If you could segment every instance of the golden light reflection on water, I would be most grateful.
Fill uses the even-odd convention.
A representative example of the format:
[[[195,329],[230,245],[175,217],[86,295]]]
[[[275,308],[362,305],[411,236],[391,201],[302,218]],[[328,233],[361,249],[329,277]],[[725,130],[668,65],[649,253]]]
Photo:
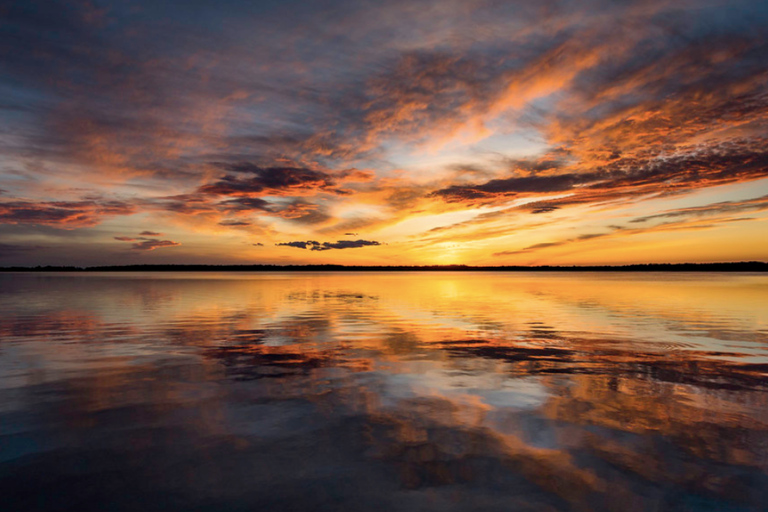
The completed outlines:
[[[17,506],[52,511],[61,500],[87,509],[190,508],[360,509],[617,510],[763,510],[768,500],[768,276],[740,274],[298,273],[294,274],[61,274],[0,275],[0,489]],[[72,486],[79,481],[91,481],[89,494],[77,494]]]

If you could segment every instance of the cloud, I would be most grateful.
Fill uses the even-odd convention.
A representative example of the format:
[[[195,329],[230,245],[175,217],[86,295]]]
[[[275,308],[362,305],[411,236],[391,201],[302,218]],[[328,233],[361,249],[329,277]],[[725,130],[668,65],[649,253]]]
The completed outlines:
[[[240,220],[225,220],[220,222],[219,221],[219,225],[232,227],[245,226],[250,226],[252,222]]]
[[[295,198],[288,202],[284,200],[271,202],[257,197],[238,197],[213,204],[212,207],[223,212],[235,214],[258,213],[265,216],[279,217],[288,220],[308,224],[316,224],[324,222],[331,218],[320,205],[308,202]],[[220,225],[233,225],[232,222],[238,221],[221,221]],[[223,224],[222,222],[230,222],[227,224]]]
[[[321,224],[333,218],[319,205],[298,200],[295,200],[290,203],[283,205],[275,210],[275,215],[287,220],[298,222],[304,224]]]
[[[209,197],[200,194],[192,193],[146,199],[141,204],[145,209],[166,212],[171,212],[183,217],[186,216],[218,214],[219,210]],[[231,210],[230,206],[225,204],[220,209],[226,212]],[[235,206],[234,211],[242,208]]]
[[[212,183],[200,187],[199,191],[206,194],[241,196],[253,197],[258,195],[285,196],[291,196],[313,194],[320,191],[338,194],[345,192],[336,189],[336,179],[325,172],[306,168],[286,167],[260,167],[250,163],[244,162],[233,164],[219,164],[219,166],[234,174],[228,174]]]
[[[162,236],[162,233],[150,231],[142,231],[140,234],[140,236],[145,236],[149,237]]]
[[[275,244],[278,246],[285,246],[311,250],[314,251],[322,251],[334,249],[342,249],[357,248],[369,246],[377,246],[382,245],[381,242],[365,240],[345,240],[334,242],[321,242],[311,241],[295,241]]]
[[[533,206],[529,206],[531,214],[538,214],[547,213],[558,210],[561,207],[554,205],[549,205],[545,204],[540,206],[541,203],[532,203]],[[534,207],[533,205],[538,205]]]
[[[482,184],[462,186],[453,185],[447,188],[435,191],[431,195],[443,198],[448,201],[474,201],[492,198],[530,194],[542,194],[566,191],[572,190],[576,185],[582,185],[603,180],[609,177],[609,172],[595,172],[582,174],[561,174],[542,176],[513,177],[505,179],[495,179]]]
[[[258,211],[273,212],[273,206],[270,202],[260,198],[254,197],[240,197],[216,203],[216,207],[227,212],[240,212],[257,210]]]
[[[550,248],[569,245],[576,243],[602,238],[610,238],[623,237],[657,232],[680,231],[695,231],[713,228],[731,223],[755,220],[750,217],[733,217],[742,213],[752,211],[768,211],[768,195],[740,201],[731,201],[721,202],[700,206],[670,210],[657,214],[630,219],[629,224],[650,223],[655,220],[661,220],[665,222],[639,227],[631,227],[619,225],[608,226],[608,231],[600,233],[588,233],[556,241],[533,244],[521,249],[496,252],[492,256],[506,256],[524,254]]]
[[[181,243],[168,240],[150,239],[134,243],[132,246],[132,250],[143,251],[150,251],[154,250],[158,248],[167,247],[180,246]]]
[[[333,243],[324,242],[322,245],[322,249],[313,249],[316,250],[340,249],[355,248],[370,246],[375,246],[382,245],[379,241],[360,240],[344,240]]]
[[[492,95],[498,77],[503,74],[495,70],[490,64],[490,59],[477,55],[472,57],[446,52],[424,51],[413,51],[402,54],[387,70],[368,81],[366,90],[367,100],[363,122],[366,127],[365,139],[362,143],[363,148],[375,144],[383,137],[412,135],[420,139],[447,129],[449,131],[467,122],[472,114],[478,109],[477,103],[484,104],[487,97]]]
[[[0,203],[0,224],[28,224],[49,226],[65,229],[71,229],[95,226],[107,217],[136,214],[136,207],[131,204],[120,201],[47,201],[36,202],[32,201],[7,201]]]
[[[572,238],[556,241],[539,243],[528,246],[518,250],[502,251],[494,253],[494,257],[503,256],[516,255],[528,253],[550,248],[573,244],[574,243],[610,236],[613,233],[590,233],[577,236]],[[633,233],[625,232],[624,234],[635,234]],[[617,231],[622,228],[614,230]]]
[[[298,248],[305,249],[314,247],[318,247],[322,244],[316,241],[290,241],[292,242],[277,243],[276,246],[285,246]]]
[[[542,155],[510,162],[512,169],[486,182],[468,183],[465,179],[434,190],[429,197],[442,200],[454,208],[503,204],[515,199],[542,197],[536,206],[520,207],[535,213],[546,213],[565,206],[629,200],[655,194],[676,194],[724,184],[756,180],[768,176],[765,115],[768,110],[768,74],[757,56],[768,49],[768,40],[745,15],[751,9],[740,3],[735,17],[703,26],[672,12],[665,16],[669,25],[658,25],[656,9],[667,10],[663,2],[642,15],[628,2],[621,33],[582,16],[585,25],[554,46],[533,51],[531,59],[503,73],[509,86],[493,100],[493,91],[482,96],[486,104],[467,99],[478,119],[491,119],[482,112],[518,111],[517,117],[539,130],[549,147]],[[581,65],[569,69],[569,55],[582,57]],[[548,96],[549,100],[532,107],[531,98]],[[764,19],[766,12],[750,12],[754,19]],[[550,81],[559,74],[568,79]],[[649,23],[638,23],[647,15]],[[547,196],[569,196],[550,200]],[[583,32],[581,40],[574,35]]]
[[[133,242],[131,249],[137,251],[151,251],[159,248],[177,246],[183,245],[181,243],[168,240],[162,240],[154,238],[150,238],[143,236],[136,237],[122,236],[117,236],[113,239],[124,242]],[[152,233],[144,230],[141,234]]]
[[[690,0],[551,2],[543,9],[528,2],[340,2],[334,10],[315,4],[289,16],[279,4],[195,2],[193,7],[137,0],[135,7],[54,0],[29,0],[6,5],[0,48],[7,48],[0,65],[0,120],[9,128],[0,141],[4,162],[0,177],[0,223],[70,229],[91,227],[111,218],[140,212],[164,232],[163,222],[215,233],[222,226],[259,226],[275,235],[289,223],[307,238],[341,238],[414,219],[430,237],[456,235],[463,241],[504,235],[518,228],[528,214],[541,215],[530,223],[566,218],[569,207],[619,205],[768,177],[768,71],[765,67],[768,13],[759,1],[701,2]],[[504,214],[433,231],[432,216],[473,209],[503,208]],[[126,202],[82,198],[103,193],[132,199]],[[149,230],[138,237],[163,238]]]
[[[755,198],[739,201],[725,201],[702,206],[693,207],[670,210],[657,214],[635,218],[629,223],[644,223],[652,220],[687,217],[698,217],[739,213],[753,211],[764,211],[768,210],[768,196],[763,196]]]
[[[648,194],[677,194],[712,186],[760,179],[768,176],[768,138],[753,139],[737,139],[716,143],[682,146],[674,151],[659,150],[643,156],[617,158],[588,172],[576,172],[536,176],[512,177],[505,179],[496,179],[476,185],[453,185],[433,192],[431,196],[440,198],[448,202],[475,204],[505,203],[515,198],[544,196],[541,200],[522,206],[533,213],[546,213],[565,206],[625,199],[629,199]],[[545,196],[556,194],[562,196],[548,201]]]

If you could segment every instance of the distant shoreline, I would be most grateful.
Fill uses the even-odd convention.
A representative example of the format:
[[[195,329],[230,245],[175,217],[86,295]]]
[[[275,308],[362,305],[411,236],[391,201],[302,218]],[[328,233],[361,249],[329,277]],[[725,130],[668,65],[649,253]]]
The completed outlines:
[[[365,271],[388,272],[480,271],[523,272],[539,271],[544,272],[768,272],[768,262],[750,261],[746,262],[657,264],[642,264],[599,266],[590,265],[582,266],[494,266],[446,265],[407,266],[403,265],[379,266],[364,265],[360,266],[330,265],[125,265],[80,267],[70,266],[0,267],[0,272],[234,272],[354,272]]]

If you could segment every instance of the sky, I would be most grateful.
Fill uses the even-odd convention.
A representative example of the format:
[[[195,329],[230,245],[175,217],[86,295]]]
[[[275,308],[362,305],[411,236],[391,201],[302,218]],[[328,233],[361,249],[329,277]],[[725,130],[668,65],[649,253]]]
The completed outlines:
[[[768,260],[768,3],[761,0],[537,0],[252,1],[240,0],[0,1],[0,266],[140,264],[168,263],[565,265]]]

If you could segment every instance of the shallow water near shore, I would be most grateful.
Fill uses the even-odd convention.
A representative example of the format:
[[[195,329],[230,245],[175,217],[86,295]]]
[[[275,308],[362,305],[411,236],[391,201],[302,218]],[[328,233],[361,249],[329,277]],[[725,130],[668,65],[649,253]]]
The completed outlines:
[[[760,511],[768,509],[768,275],[736,273],[541,273],[533,272],[233,273],[0,273],[0,494],[4,510],[153,511],[338,510],[695,511]]]

